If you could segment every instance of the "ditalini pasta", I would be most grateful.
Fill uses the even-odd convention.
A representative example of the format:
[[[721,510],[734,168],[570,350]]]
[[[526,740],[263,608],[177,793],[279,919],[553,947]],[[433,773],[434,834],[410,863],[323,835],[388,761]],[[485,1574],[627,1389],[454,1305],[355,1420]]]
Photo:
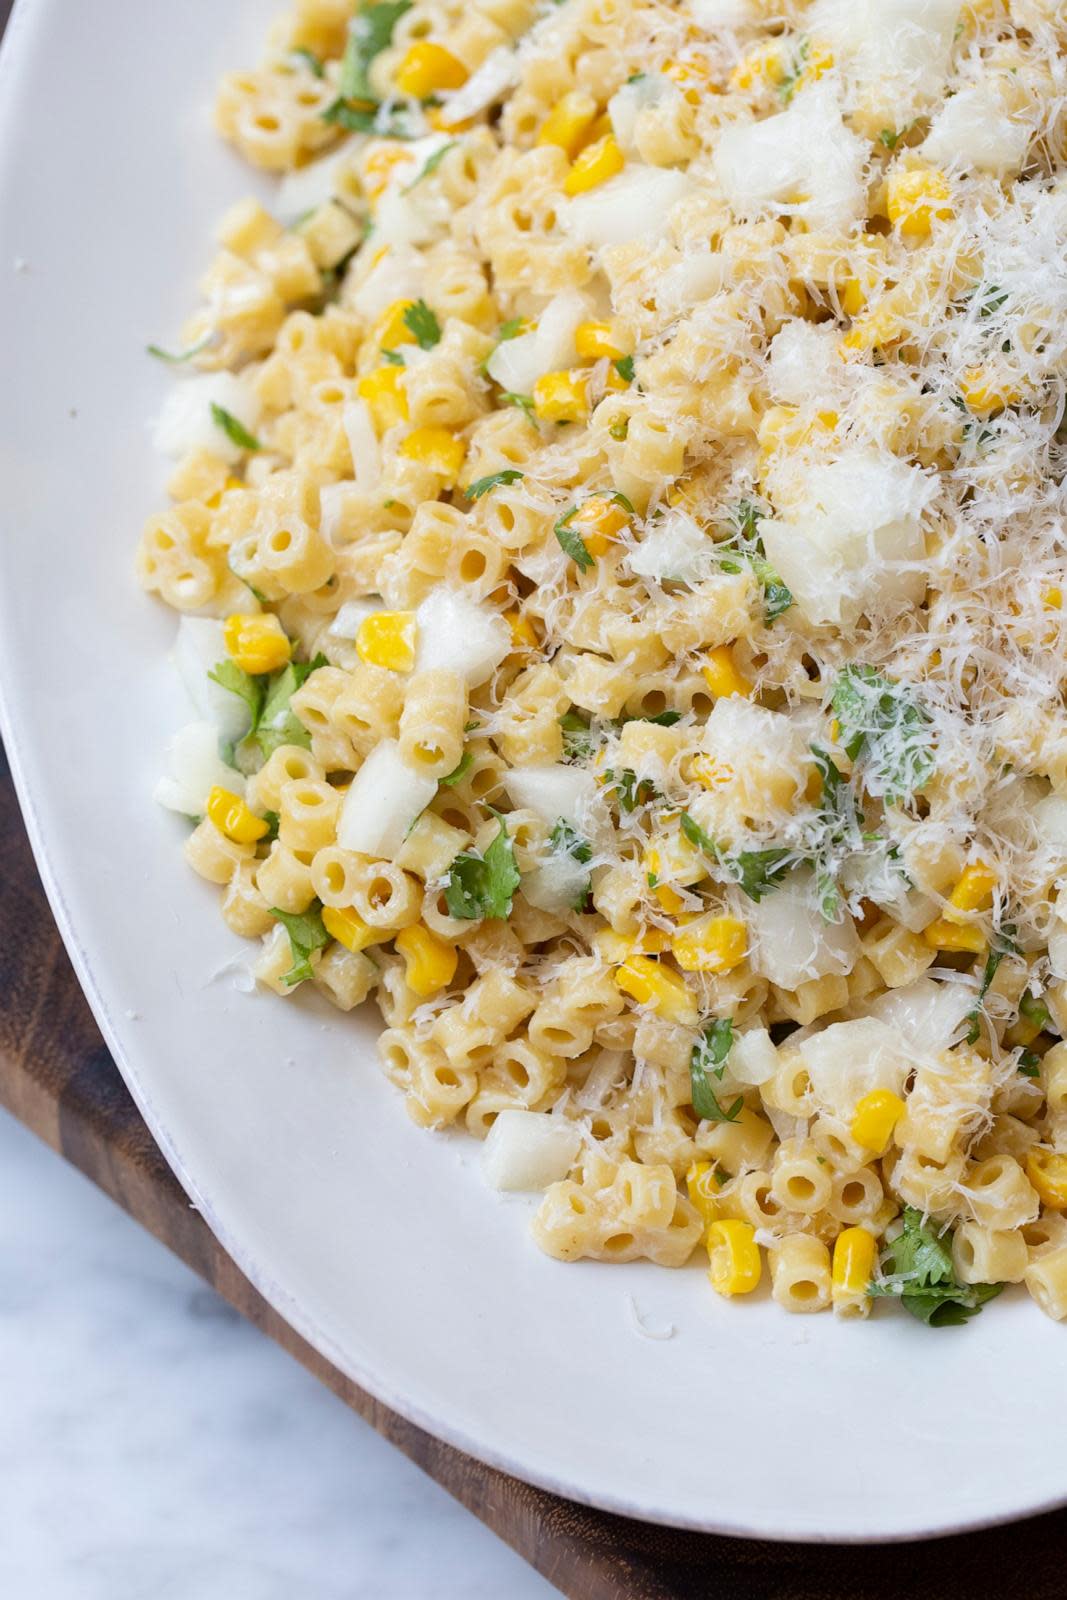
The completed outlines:
[[[532,1233],[552,1257],[683,1264],[705,1246],[713,1290],[737,1298],[764,1282],[785,1310],[861,1317],[887,1296],[934,1326],[965,1320],[1004,1283],[1022,1283],[1049,1316],[1067,1319],[1067,593],[1065,376],[1067,372],[1067,13],[1058,0],[378,0],[301,0],[273,29],[262,65],[226,78],[218,100],[218,129],[254,165],[283,176],[271,202],[231,210],[181,342],[156,441],[175,460],[170,507],[148,522],[137,561],[143,586],[180,612],[177,658],[196,716],[174,739],[158,799],[195,820],[185,850],[237,935],[259,941],[257,980],[285,996],[308,984],[345,1012],[373,997],[384,1015],[380,1061],[418,1124],[483,1138],[493,1186],[543,1191]]]

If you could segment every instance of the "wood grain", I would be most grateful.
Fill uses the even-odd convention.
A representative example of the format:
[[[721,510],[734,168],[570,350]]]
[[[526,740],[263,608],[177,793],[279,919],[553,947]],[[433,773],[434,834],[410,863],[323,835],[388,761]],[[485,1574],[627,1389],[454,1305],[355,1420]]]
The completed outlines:
[[[1027,1600],[1063,1600],[1067,1587],[1067,1513],[1058,1513],[969,1537],[897,1547],[812,1547],[715,1538],[652,1527],[574,1505],[479,1464],[398,1417],[344,1377],[294,1332],[241,1274],[215,1240],[165,1164],[111,1060],[70,968],[41,889],[3,758],[0,754],[0,1102],[89,1177],[221,1293],[231,1304],[289,1352],[573,1600],[691,1600],[700,1595],[747,1600],[817,1600],[836,1595],[853,1600],[952,1600],[1026,1591]],[[710,1505],[715,1476],[730,1467],[717,1455],[707,1463]],[[863,1430],[876,1444],[879,1419],[873,1418]],[[618,1447],[627,1445],[623,1424]]]

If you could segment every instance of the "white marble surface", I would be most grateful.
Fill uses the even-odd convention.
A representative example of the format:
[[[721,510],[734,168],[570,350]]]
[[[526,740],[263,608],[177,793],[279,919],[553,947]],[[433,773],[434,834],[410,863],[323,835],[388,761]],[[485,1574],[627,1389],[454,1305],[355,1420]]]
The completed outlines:
[[[271,1342],[234,1314],[215,1294],[77,1173],[0,1111],[0,1594],[14,1600],[495,1600],[544,1600],[557,1592]]]

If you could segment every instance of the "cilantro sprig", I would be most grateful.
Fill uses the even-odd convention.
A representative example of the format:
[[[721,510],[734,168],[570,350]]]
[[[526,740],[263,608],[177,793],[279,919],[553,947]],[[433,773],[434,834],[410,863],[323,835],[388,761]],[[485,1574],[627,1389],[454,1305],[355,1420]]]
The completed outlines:
[[[282,975],[281,981],[290,988],[314,976],[311,955],[329,944],[329,937],[322,920],[320,903],[316,900],[307,911],[301,914],[286,913],[275,907],[270,908],[270,914],[285,927],[288,934],[293,965],[289,971]]]
[[[261,444],[235,416],[216,402],[212,402],[210,410],[213,421],[227,436],[236,447],[244,451],[257,452],[263,448]]]
[[[499,831],[482,855],[476,851],[463,852],[453,860],[445,888],[445,900],[450,915],[460,920],[505,919],[511,914],[513,895],[519,886],[520,878],[512,842],[502,816],[494,811],[499,823]]]
[[[758,528],[763,513],[754,502],[746,499],[739,502],[731,516],[734,531],[730,537],[716,548],[721,569],[728,573],[738,573],[746,569],[750,571],[763,592],[765,623],[769,626],[794,604],[794,596],[767,558]]]
[[[475,501],[500,486],[508,486],[524,478],[524,473],[517,469],[505,469],[473,481],[463,492],[468,501]]]
[[[390,45],[396,24],[411,7],[412,0],[380,0],[380,3],[359,7],[351,23],[338,81],[338,98],[322,113],[325,121],[352,128],[351,117],[360,123],[352,131],[368,131],[366,123],[359,119],[369,116],[371,127],[380,101],[369,80],[369,70],[375,58]]]
[[[758,851],[742,851],[731,855],[726,853],[686,810],[679,817],[679,826],[686,839],[716,862],[726,878],[738,885],[747,897],[757,903],[768,893],[777,887],[795,857],[795,852],[779,847]]]
[[[555,854],[569,857],[578,864],[585,865],[592,859],[592,845],[581,836],[567,819],[561,817],[555,824],[549,837],[549,844]],[[586,873],[571,908],[580,912],[586,910],[591,890],[591,875]]]
[[[440,324],[436,315],[421,297],[403,311],[403,322],[421,349],[427,351],[432,349],[440,342],[442,335]]]
[[[928,713],[907,686],[890,679],[867,664],[850,664],[838,675],[832,697],[832,710],[840,728],[840,741],[851,759],[859,763],[864,784],[871,795],[883,797],[890,803],[909,798],[929,781],[935,766]]]
[[[229,659],[220,662],[207,677],[246,702],[250,715],[250,728],[240,745],[246,752],[257,747],[265,760],[282,744],[294,744],[310,749],[310,734],[290,708],[291,698],[313,672],[327,664],[326,656],[319,654],[311,662],[292,662],[275,674],[251,676]]]
[[[721,1081],[733,1042],[733,1024],[730,1018],[719,1018],[705,1026],[692,1048],[690,1059],[691,1101],[694,1110],[702,1120],[723,1123],[737,1122],[744,1104],[743,1096],[739,1095],[727,1109],[723,1107],[709,1080],[709,1072]]]
[[[911,1207],[904,1207],[902,1232],[882,1251],[880,1274],[868,1287],[868,1296],[897,1298],[912,1315],[930,1327],[960,1325],[978,1312],[983,1305],[1002,1291],[1003,1284],[962,1285],[955,1277],[951,1252],[952,1232],[938,1233],[924,1221],[921,1211]]]

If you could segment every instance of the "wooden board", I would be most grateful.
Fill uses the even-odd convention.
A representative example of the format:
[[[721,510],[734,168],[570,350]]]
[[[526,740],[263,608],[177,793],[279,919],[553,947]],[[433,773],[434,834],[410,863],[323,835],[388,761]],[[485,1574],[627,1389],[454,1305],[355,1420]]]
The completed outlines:
[[[1067,1590],[1067,1512],[967,1537],[898,1547],[813,1547],[714,1538],[661,1529],[579,1507],[483,1466],[401,1419],[341,1375],[286,1324],[236,1268],[196,1213],[163,1160],[108,1053],[68,962],[39,882],[5,763],[0,750],[0,1102],[81,1170],[221,1293],[231,1304],[294,1356],[573,1600],[677,1600],[704,1595],[741,1600],[811,1600],[825,1596],[875,1600],[914,1596],[926,1600],[967,1600],[1015,1592],[1014,1573],[1028,1600],[1061,1600]],[[873,1493],[877,1495],[877,1440],[882,1417],[857,1417],[857,1434],[869,1442]],[[708,1448],[709,1504],[716,1476],[730,1468],[720,1451]]]

